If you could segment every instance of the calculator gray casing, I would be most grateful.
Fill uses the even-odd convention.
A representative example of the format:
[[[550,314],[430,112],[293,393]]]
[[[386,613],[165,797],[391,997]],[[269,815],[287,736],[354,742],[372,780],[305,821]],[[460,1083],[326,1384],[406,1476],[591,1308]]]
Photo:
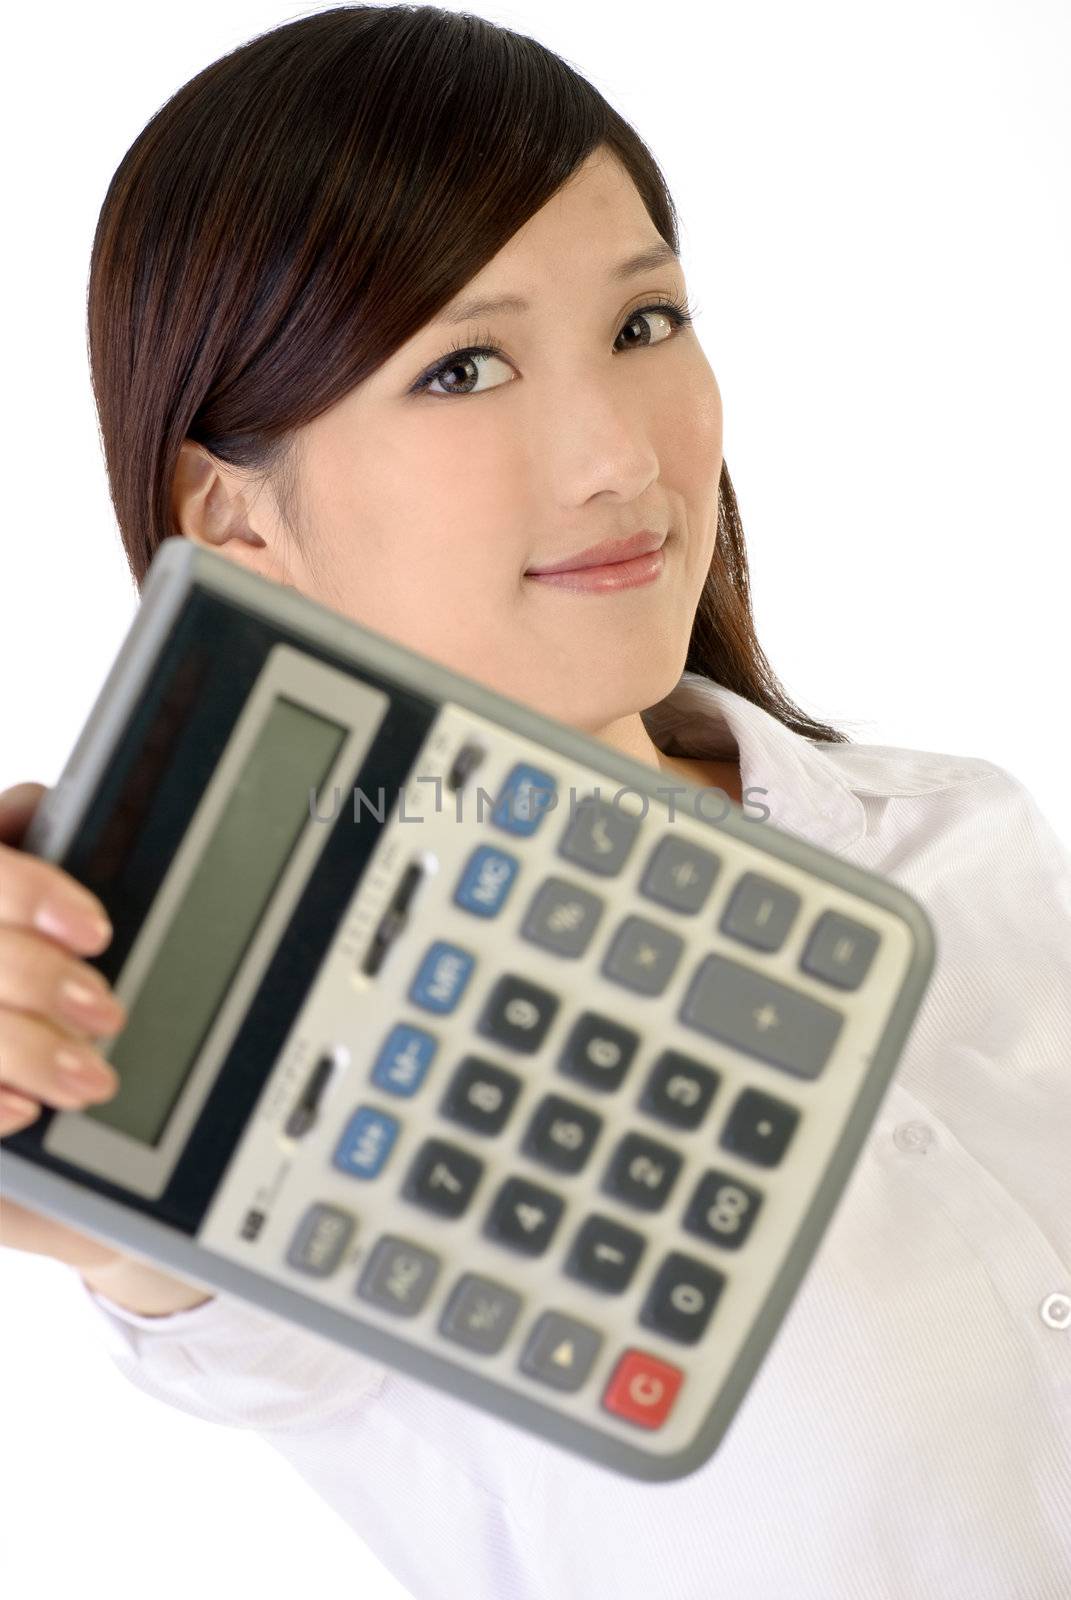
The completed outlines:
[[[935,930],[921,905],[900,888],[768,823],[761,827],[761,848],[772,856],[884,908],[904,922],[913,942],[912,959],[844,1132],[765,1304],[721,1394],[688,1448],[664,1457],[604,1435],[451,1362],[393,1338],[376,1326],[338,1312],[199,1246],[177,1231],[40,1165],[3,1143],[2,1188],[11,1199],[105,1240],[213,1291],[231,1294],[383,1364],[441,1389],[619,1473],[650,1481],[669,1481],[693,1473],[718,1448],[821,1242],[887,1088],[929,983],[936,956]],[[61,860],[160,645],[191,587],[203,586],[226,600],[273,619],[295,634],[324,641],[335,655],[439,702],[449,700],[655,800],[666,791],[659,772],[366,629],[296,591],[261,578],[184,538],[164,541],[143,584],[141,604],[57,785],[40,805],[23,846],[47,859]],[[757,827],[734,804],[722,821],[702,817],[709,827],[755,846]]]

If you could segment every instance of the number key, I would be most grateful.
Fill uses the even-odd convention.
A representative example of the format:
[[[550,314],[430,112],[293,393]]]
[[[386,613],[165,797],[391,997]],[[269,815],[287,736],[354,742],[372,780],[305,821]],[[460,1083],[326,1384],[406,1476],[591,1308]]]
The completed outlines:
[[[657,1211],[665,1202],[681,1169],[682,1157],[672,1149],[642,1135],[630,1133],[621,1140],[604,1177],[602,1186],[605,1192],[647,1211]]]
[[[706,1240],[728,1249],[739,1249],[747,1239],[764,1198],[760,1192],[733,1175],[712,1168],[704,1173],[695,1190],[681,1223],[683,1228]]]

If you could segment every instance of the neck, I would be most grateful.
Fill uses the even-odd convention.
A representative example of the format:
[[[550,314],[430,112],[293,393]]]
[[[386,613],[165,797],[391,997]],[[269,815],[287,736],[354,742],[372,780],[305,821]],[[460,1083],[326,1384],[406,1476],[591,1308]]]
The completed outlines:
[[[674,777],[682,777],[693,784],[721,788],[738,805],[742,804],[742,790],[738,759],[720,761],[704,759],[669,756],[654,744],[638,711],[594,731],[592,736],[638,761]]]

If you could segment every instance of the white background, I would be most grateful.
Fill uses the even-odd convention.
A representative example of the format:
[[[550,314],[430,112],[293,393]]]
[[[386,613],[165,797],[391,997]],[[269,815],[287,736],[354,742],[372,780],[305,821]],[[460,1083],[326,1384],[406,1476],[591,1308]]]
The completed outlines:
[[[1071,317],[1068,310],[1071,12],[1062,0],[903,0],[895,7],[795,0],[645,4],[542,0],[535,6],[455,5],[539,38],[584,73],[649,142],[679,207],[689,293],[725,405],[725,446],[747,537],[759,640],[792,699],[862,742],[983,756],[1024,781],[1065,842],[1071,841],[1067,708]],[[53,784],[137,605],[107,494],[85,356],[84,299],[92,231],[111,173],[150,115],[193,73],[254,34],[312,10],[246,0],[185,0],[180,7],[98,0],[25,11],[10,30],[4,137],[5,494],[0,571],[0,789],[27,778]],[[288,1595],[299,1586],[379,1600],[406,1594],[259,1438],[199,1423],[150,1400],[113,1370],[63,1266],[9,1250],[1,1255],[4,1575],[11,1593],[61,1595],[105,1580],[113,1596]]]

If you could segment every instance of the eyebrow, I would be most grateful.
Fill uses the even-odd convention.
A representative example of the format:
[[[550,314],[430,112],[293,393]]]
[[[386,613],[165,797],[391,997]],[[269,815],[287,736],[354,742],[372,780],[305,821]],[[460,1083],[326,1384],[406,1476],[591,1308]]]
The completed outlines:
[[[498,314],[524,312],[530,309],[529,301],[513,296],[492,298],[469,298],[456,302],[452,308],[433,320],[437,323],[451,325]],[[667,242],[662,241],[629,257],[610,269],[607,275],[611,282],[623,281],[659,266],[669,263],[679,265],[680,257]]]

